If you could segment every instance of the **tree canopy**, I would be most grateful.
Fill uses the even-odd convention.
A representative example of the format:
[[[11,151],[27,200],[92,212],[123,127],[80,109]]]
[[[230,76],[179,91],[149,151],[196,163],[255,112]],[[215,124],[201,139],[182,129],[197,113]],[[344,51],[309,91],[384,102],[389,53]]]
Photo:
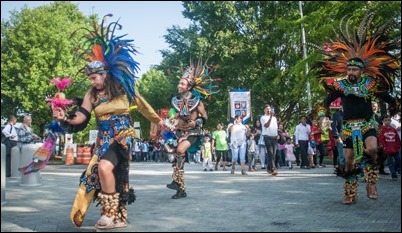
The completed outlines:
[[[224,121],[227,115],[228,97],[228,90],[239,88],[251,89],[253,117],[263,114],[263,105],[269,103],[275,108],[279,118],[285,126],[292,126],[296,124],[300,116],[309,114],[308,102],[306,86],[310,81],[312,104],[323,100],[326,92],[318,82],[317,75],[311,71],[311,66],[319,57],[312,47],[307,47],[308,58],[303,59],[303,47],[301,33],[301,23],[305,29],[307,43],[320,45],[332,38],[336,35],[340,21],[347,15],[350,24],[357,24],[368,10],[379,9],[373,23],[377,25],[391,19],[399,23],[393,33],[396,38],[400,37],[400,8],[401,2],[375,2],[371,1],[357,2],[328,1],[314,2],[302,2],[303,19],[298,1],[185,1],[183,15],[193,23],[187,28],[171,27],[165,38],[171,49],[162,51],[164,59],[158,68],[163,71],[180,64],[186,64],[192,57],[201,56],[210,56],[209,61],[213,64],[219,64],[220,68],[217,74],[222,80],[220,93],[211,98],[215,101],[207,103],[207,110],[211,121],[208,127],[215,127],[216,123]],[[395,93],[400,96],[400,81],[399,84],[399,93]]]
[[[12,12],[10,19],[7,21],[2,21],[1,28],[1,65],[2,69],[1,74],[1,102],[2,106],[1,113],[1,117],[6,117],[12,114],[21,114],[28,113],[33,115],[33,124],[42,129],[45,124],[52,120],[49,108],[45,101],[45,97],[51,97],[58,91],[56,87],[50,84],[50,79],[55,77],[72,76],[76,76],[77,71],[82,64],[78,64],[74,59],[73,49],[76,45],[74,40],[70,37],[72,33],[80,27],[85,25],[89,19],[81,13],[76,5],[68,2],[54,2],[52,4],[31,9],[25,7],[19,12]],[[80,77],[74,77],[74,84],[66,90],[67,96],[83,96],[84,91],[82,83],[86,81]]]

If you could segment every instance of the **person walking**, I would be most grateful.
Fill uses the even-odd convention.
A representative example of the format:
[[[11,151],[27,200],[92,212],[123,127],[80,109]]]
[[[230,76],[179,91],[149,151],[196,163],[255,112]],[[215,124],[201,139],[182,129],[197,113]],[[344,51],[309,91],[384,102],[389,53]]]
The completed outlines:
[[[303,116],[300,119],[300,123],[296,126],[295,131],[295,147],[299,147],[300,148],[300,152],[301,159],[300,168],[305,169],[309,169],[308,159],[308,155],[309,141],[311,131],[311,127],[307,122],[307,117]]]
[[[270,105],[266,104],[264,108],[264,112],[265,114],[261,116],[260,120],[262,127],[262,131],[261,135],[264,139],[265,147],[266,145],[267,157],[267,172],[275,176],[278,174],[277,168],[275,166],[275,158],[278,146],[278,141],[279,137],[278,132],[278,124],[277,119],[274,115],[274,113],[270,110],[272,109]]]
[[[217,130],[214,131],[212,135],[212,150],[215,151],[217,158],[215,165],[215,171],[219,170],[218,169],[219,162],[221,162],[222,163],[223,171],[226,171],[226,164],[228,160],[228,151],[227,134],[225,130],[223,130],[223,123],[218,123],[217,126]]]
[[[294,154],[294,145],[291,138],[289,137],[287,137],[286,140],[285,148],[286,158],[287,163],[288,161],[289,169],[293,169],[293,164],[296,160],[296,158]]]
[[[247,136],[249,132],[249,130],[248,126],[243,124],[242,117],[241,115],[236,115],[234,119],[233,123],[229,124],[228,127],[228,131],[230,134],[230,143],[232,154],[232,163],[231,174],[235,174],[235,167],[238,160],[240,161],[241,170],[241,174],[243,175],[247,175],[247,173],[245,169],[246,154],[247,146]]]
[[[204,171],[208,171],[208,167],[209,169],[209,171],[213,171],[212,158],[212,149],[210,140],[211,138],[209,134],[205,134],[204,137],[204,141],[202,145],[202,148],[201,153],[203,161],[203,165]]]

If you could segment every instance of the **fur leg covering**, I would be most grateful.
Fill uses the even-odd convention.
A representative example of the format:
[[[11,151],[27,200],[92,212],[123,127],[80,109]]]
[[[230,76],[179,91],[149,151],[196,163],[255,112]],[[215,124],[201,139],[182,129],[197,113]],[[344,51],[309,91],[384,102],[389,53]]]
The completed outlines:
[[[358,193],[358,188],[357,190],[358,185],[357,180],[350,181],[346,180],[345,179],[344,190],[344,194],[345,200],[344,198],[343,204],[348,205],[355,203],[357,199]]]
[[[370,164],[367,164],[364,168],[364,178],[363,182],[367,183],[368,184],[373,184],[375,185],[378,179],[379,174],[379,170],[374,166]]]

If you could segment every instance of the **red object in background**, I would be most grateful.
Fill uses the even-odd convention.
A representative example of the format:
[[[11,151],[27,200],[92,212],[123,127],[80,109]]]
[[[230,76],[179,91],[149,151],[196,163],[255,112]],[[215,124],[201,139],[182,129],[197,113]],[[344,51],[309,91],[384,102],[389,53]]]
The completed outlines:
[[[341,108],[342,102],[340,97],[337,98],[337,99],[332,102],[331,101],[330,108],[333,109],[337,109]]]
[[[169,109],[163,108],[161,109],[160,109],[159,113],[159,117],[163,119],[167,118],[168,117]]]

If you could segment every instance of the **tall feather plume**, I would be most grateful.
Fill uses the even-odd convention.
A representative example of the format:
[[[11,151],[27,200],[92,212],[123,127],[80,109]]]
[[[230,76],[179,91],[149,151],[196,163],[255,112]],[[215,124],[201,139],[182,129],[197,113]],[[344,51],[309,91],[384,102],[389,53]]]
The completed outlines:
[[[129,100],[132,101],[132,98],[135,97],[135,86],[137,78],[135,74],[139,71],[139,63],[133,59],[132,55],[136,55],[137,51],[132,43],[135,40],[127,39],[123,39],[127,34],[120,36],[115,36],[115,31],[123,28],[118,22],[119,20],[110,23],[106,25],[107,18],[113,16],[112,14],[106,14],[99,25],[94,22],[93,29],[80,28],[88,31],[84,38],[78,51],[81,51],[78,56],[82,59],[86,60],[87,62],[100,61],[106,64],[108,71],[112,77],[121,84],[125,91]],[[85,71],[85,67],[80,70]]]
[[[349,19],[344,26],[344,16],[340,22],[339,31],[337,40],[331,40],[323,45],[325,46],[319,50],[324,56],[324,60],[318,61],[313,68],[318,69],[320,80],[324,80],[344,77],[346,74],[347,61],[352,58],[359,58],[364,61],[365,66],[362,71],[366,75],[371,77],[376,80],[377,86],[383,91],[393,91],[394,81],[397,76],[400,69],[399,61],[392,52],[400,48],[400,37],[395,40],[391,40],[387,35],[395,24],[389,23],[385,23],[375,29],[377,30],[370,31],[370,27],[377,11],[367,12],[352,37],[350,31]]]
[[[217,82],[219,82],[222,80],[219,78],[212,78],[215,70],[218,66],[207,65],[209,59],[206,59],[204,63],[200,57],[195,65],[190,58],[190,64],[187,69],[183,71],[182,78],[186,78],[191,82],[193,86],[193,90],[196,95],[202,95],[208,97],[219,92]]]

